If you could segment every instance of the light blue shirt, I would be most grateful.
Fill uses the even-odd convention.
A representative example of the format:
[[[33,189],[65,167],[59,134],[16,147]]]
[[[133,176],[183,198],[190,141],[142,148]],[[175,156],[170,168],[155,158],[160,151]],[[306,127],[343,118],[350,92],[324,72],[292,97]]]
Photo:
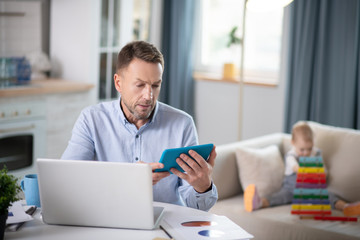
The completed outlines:
[[[138,130],[134,124],[127,121],[120,106],[120,99],[115,101],[100,103],[96,105],[85,108],[81,113],[72,131],[72,136],[66,149],[62,156],[62,159],[75,160],[93,160],[115,162],[130,162],[134,163],[141,161],[149,163],[159,161],[162,153],[165,149],[197,145],[198,141],[195,125],[191,116],[182,111],[160,102],[156,103],[155,111],[151,119]],[[216,203],[218,196],[216,186],[212,183],[212,189],[205,193],[199,193],[195,191],[193,187],[172,173],[170,176],[163,179],[153,186],[153,191],[154,201],[164,202],[173,204],[182,205],[207,211]]]

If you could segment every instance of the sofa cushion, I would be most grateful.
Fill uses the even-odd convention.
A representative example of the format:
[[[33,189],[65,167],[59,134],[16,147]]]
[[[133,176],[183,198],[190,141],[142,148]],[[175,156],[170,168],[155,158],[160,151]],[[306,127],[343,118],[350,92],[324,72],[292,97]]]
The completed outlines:
[[[217,155],[214,168],[213,167],[212,177],[215,184],[217,188],[219,200],[241,194],[243,189],[240,183],[239,173],[237,165],[236,155],[235,153],[237,148],[241,147],[254,148],[262,148],[271,145],[276,145],[279,149],[282,154],[287,151],[290,147],[290,135],[282,133],[275,133],[267,135],[258,137],[251,139],[240,141],[230,143],[217,146],[216,149]]]
[[[270,240],[287,239],[320,240],[338,239],[345,240],[360,240],[360,230],[358,222],[321,221],[301,219],[298,215],[294,215],[290,214],[291,210],[291,206],[290,204],[261,209],[250,213],[245,211],[244,206],[243,195],[240,195],[219,201],[210,209],[210,213],[221,215],[225,215],[248,232],[253,235],[255,240],[262,239]],[[342,212],[333,209],[332,214],[334,216],[343,216]]]
[[[258,192],[261,197],[267,196],[279,190],[281,187],[284,174],[284,163],[278,147],[275,145],[271,145],[264,148],[252,148],[240,147],[236,149],[237,164],[238,164],[240,182],[244,189],[250,184],[254,184],[257,186]]]
[[[360,131],[344,128],[328,126],[313,122],[309,122],[309,124],[314,131],[315,145],[322,150],[324,162],[328,175],[328,189],[343,199],[350,202],[359,201],[360,199],[360,171],[359,173],[360,165],[359,157],[360,155]]]

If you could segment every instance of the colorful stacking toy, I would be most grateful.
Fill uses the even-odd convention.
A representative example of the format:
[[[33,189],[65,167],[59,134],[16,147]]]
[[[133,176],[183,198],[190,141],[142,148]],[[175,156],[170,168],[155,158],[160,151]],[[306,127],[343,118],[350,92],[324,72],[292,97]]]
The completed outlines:
[[[357,218],[341,217],[330,216],[331,214],[331,210],[326,181],[326,177],[322,157],[300,157],[299,162],[299,168],[297,176],[296,185],[293,194],[293,199],[291,209],[291,214],[300,215],[301,219],[307,218],[318,220],[325,220],[348,221],[357,221]]]

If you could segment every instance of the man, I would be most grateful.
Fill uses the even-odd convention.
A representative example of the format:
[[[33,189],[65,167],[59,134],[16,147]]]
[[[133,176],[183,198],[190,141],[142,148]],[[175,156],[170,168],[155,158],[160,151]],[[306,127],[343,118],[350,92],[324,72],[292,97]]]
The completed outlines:
[[[193,118],[184,112],[157,101],[161,87],[164,64],[162,54],[151,44],[141,41],[128,43],[118,54],[117,71],[114,75],[114,86],[121,96],[119,100],[97,104],[83,110],[74,127],[68,146],[61,159],[109,161],[114,162],[144,162],[150,164],[153,170],[153,185],[154,201],[164,202],[182,205],[207,211],[214,205],[217,199],[217,188],[212,182],[211,175],[215,160],[216,154],[214,146],[207,163],[197,152],[190,151],[189,155],[183,154],[176,160],[186,173],[182,173],[176,169],[171,169],[172,175],[168,172],[154,172],[155,169],[163,168],[163,164],[158,162],[163,151],[168,148],[185,147],[199,144]]]

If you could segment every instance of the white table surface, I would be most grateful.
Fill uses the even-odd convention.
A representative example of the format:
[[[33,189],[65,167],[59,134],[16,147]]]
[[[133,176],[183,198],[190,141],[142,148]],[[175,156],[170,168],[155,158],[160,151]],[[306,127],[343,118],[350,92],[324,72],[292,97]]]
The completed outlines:
[[[101,228],[69,226],[55,225],[49,225],[42,222],[41,215],[41,211],[38,209],[34,215],[33,214],[34,219],[26,223],[15,232],[5,232],[5,240],[17,239],[36,240],[79,240],[83,239],[90,240],[94,239],[98,240],[126,239],[137,239],[141,240],[148,239],[169,239],[166,233],[162,230],[158,228],[154,230],[137,230],[125,229]],[[154,206],[161,206],[166,208],[162,219],[160,225],[164,224],[163,220],[167,214],[179,214],[179,216],[211,216],[213,214],[199,210],[165,203],[154,202]],[[176,232],[164,226],[175,239],[181,239],[176,236]]]

